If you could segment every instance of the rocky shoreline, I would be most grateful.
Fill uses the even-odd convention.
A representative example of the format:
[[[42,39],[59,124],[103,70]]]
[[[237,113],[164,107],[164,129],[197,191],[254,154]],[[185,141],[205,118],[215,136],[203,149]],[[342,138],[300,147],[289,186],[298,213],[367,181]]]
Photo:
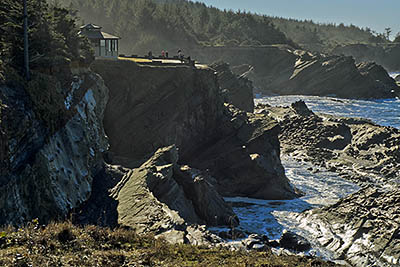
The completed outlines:
[[[374,256],[373,261],[395,263],[398,252],[391,244],[397,244],[399,224],[395,204],[398,199],[397,189],[388,189],[398,182],[400,163],[400,134],[398,129],[376,125],[364,119],[344,118],[312,113],[302,101],[286,107],[257,106],[253,114],[252,83],[243,75],[234,74],[226,63],[218,63],[207,69],[198,69],[187,66],[142,66],[126,61],[96,61],[90,69],[71,70],[71,86],[65,89],[57,82],[58,112],[52,117],[46,115],[51,111],[38,109],[44,98],[35,99],[23,88],[1,86],[1,114],[0,157],[4,160],[1,166],[0,189],[0,223],[20,225],[35,218],[44,223],[70,216],[76,224],[95,224],[108,227],[126,227],[141,235],[150,233],[175,243],[211,246],[223,246],[233,249],[269,250],[273,247],[284,248],[291,252],[309,250],[310,244],[299,235],[289,232],[284,234],[280,240],[271,240],[266,236],[232,231],[240,222],[225,197],[242,197],[273,200],[287,200],[299,197],[302,193],[290,184],[281,162],[281,154],[297,160],[310,162],[319,168],[325,168],[363,186],[370,186],[332,206],[299,214],[298,220],[319,223],[321,231],[315,239],[339,254],[338,259],[353,262],[370,257],[365,255],[380,253],[380,257]],[[378,202],[372,205],[374,217],[367,228],[370,235],[379,238],[389,233],[392,237],[385,246],[380,240],[370,252],[359,255],[351,254],[357,244],[365,241],[360,236],[366,226],[355,221],[340,218],[371,217],[370,213],[358,208],[357,203],[372,201],[376,195]],[[350,224],[354,231],[353,241],[348,242],[342,238],[324,240],[330,236],[347,236],[349,229],[329,228],[331,214],[336,214],[337,225]],[[380,68],[370,64],[358,66],[369,75],[380,72]],[[232,230],[218,235],[207,230],[211,226],[225,226]],[[375,227],[390,218],[394,222],[382,228]],[[316,59],[310,55],[302,54],[297,56],[311,60]],[[348,249],[336,248],[337,243],[347,244]],[[233,238],[244,239],[237,243],[225,242]],[[376,214],[387,209],[391,209],[389,214]],[[353,206],[346,205],[349,200]]]
[[[281,128],[280,141],[283,154],[298,161],[304,161],[312,163],[315,167],[312,171],[316,173],[322,168],[337,173],[342,177],[360,185],[362,189],[330,206],[305,212],[295,216],[302,228],[312,235],[311,239],[318,242],[320,246],[334,252],[334,257],[338,260],[345,260],[356,266],[392,266],[398,264],[400,236],[398,232],[400,228],[399,189],[400,149],[398,145],[400,141],[399,130],[394,128],[379,126],[365,119],[337,117],[332,115],[316,114],[309,110],[303,101],[299,101],[288,107],[273,107],[266,105],[257,105],[256,113],[272,116],[279,121]]]
[[[223,61],[229,63],[234,73],[247,78],[252,81],[256,92],[265,95],[303,95],[326,96],[354,99],[386,99],[400,96],[400,88],[381,65],[374,62],[358,62],[351,56],[320,54],[296,49],[287,45],[272,45],[260,47],[206,47],[193,50],[195,57],[204,62]]]

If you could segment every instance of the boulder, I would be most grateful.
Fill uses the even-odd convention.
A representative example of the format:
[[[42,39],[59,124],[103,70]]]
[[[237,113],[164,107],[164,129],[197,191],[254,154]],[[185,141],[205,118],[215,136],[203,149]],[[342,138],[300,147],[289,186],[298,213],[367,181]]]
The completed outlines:
[[[304,101],[300,100],[291,104],[291,108],[298,114],[301,116],[310,116],[314,114],[306,105]]]
[[[280,246],[283,248],[291,250],[298,252],[303,252],[307,251],[311,248],[311,244],[303,237],[295,233],[288,231],[284,230],[284,231],[279,241]]]

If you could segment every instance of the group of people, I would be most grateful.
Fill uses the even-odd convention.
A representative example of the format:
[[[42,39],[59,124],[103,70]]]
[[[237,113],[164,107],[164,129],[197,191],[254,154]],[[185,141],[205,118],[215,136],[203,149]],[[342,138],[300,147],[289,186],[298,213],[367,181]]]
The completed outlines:
[[[169,52],[165,50],[162,50],[161,53],[161,57],[164,58],[168,58],[169,56]]]
[[[183,63],[185,60],[184,55],[181,49],[180,48],[177,52],[177,58]],[[166,50],[162,50],[161,53],[161,58],[165,58],[168,59],[169,57],[169,52]],[[153,55],[152,51],[149,51],[147,56],[149,59],[153,59]],[[190,57],[189,55],[187,59],[190,64],[192,62]]]

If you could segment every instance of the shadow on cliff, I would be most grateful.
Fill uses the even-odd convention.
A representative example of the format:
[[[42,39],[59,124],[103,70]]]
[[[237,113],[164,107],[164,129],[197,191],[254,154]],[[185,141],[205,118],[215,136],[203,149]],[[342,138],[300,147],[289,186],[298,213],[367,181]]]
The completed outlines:
[[[74,223],[85,225],[92,224],[106,227],[111,227],[113,228],[118,226],[118,215],[117,211],[118,201],[111,197],[109,191],[112,188],[122,179],[123,172],[113,171],[109,168],[106,165],[93,179],[91,195],[87,202],[82,205],[79,209],[72,211],[71,216]]]

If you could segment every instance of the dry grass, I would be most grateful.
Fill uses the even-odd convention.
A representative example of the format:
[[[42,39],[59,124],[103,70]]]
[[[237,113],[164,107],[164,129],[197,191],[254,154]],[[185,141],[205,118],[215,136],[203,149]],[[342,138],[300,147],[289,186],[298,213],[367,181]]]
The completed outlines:
[[[268,251],[264,252],[229,251],[223,248],[213,249],[203,247],[184,245],[170,245],[165,240],[155,239],[151,236],[138,236],[132,231],[124,229],[117,229],[113,230],[94,226],[78,227],[67,222],[63,223],[52,223],[44,227],[34,221],[23,228],[17,229],[10,227],[0,230],[0,266],[138,266],[264,266],[335,266],[322,260],[303,257],[285,256],[279,257]]]

